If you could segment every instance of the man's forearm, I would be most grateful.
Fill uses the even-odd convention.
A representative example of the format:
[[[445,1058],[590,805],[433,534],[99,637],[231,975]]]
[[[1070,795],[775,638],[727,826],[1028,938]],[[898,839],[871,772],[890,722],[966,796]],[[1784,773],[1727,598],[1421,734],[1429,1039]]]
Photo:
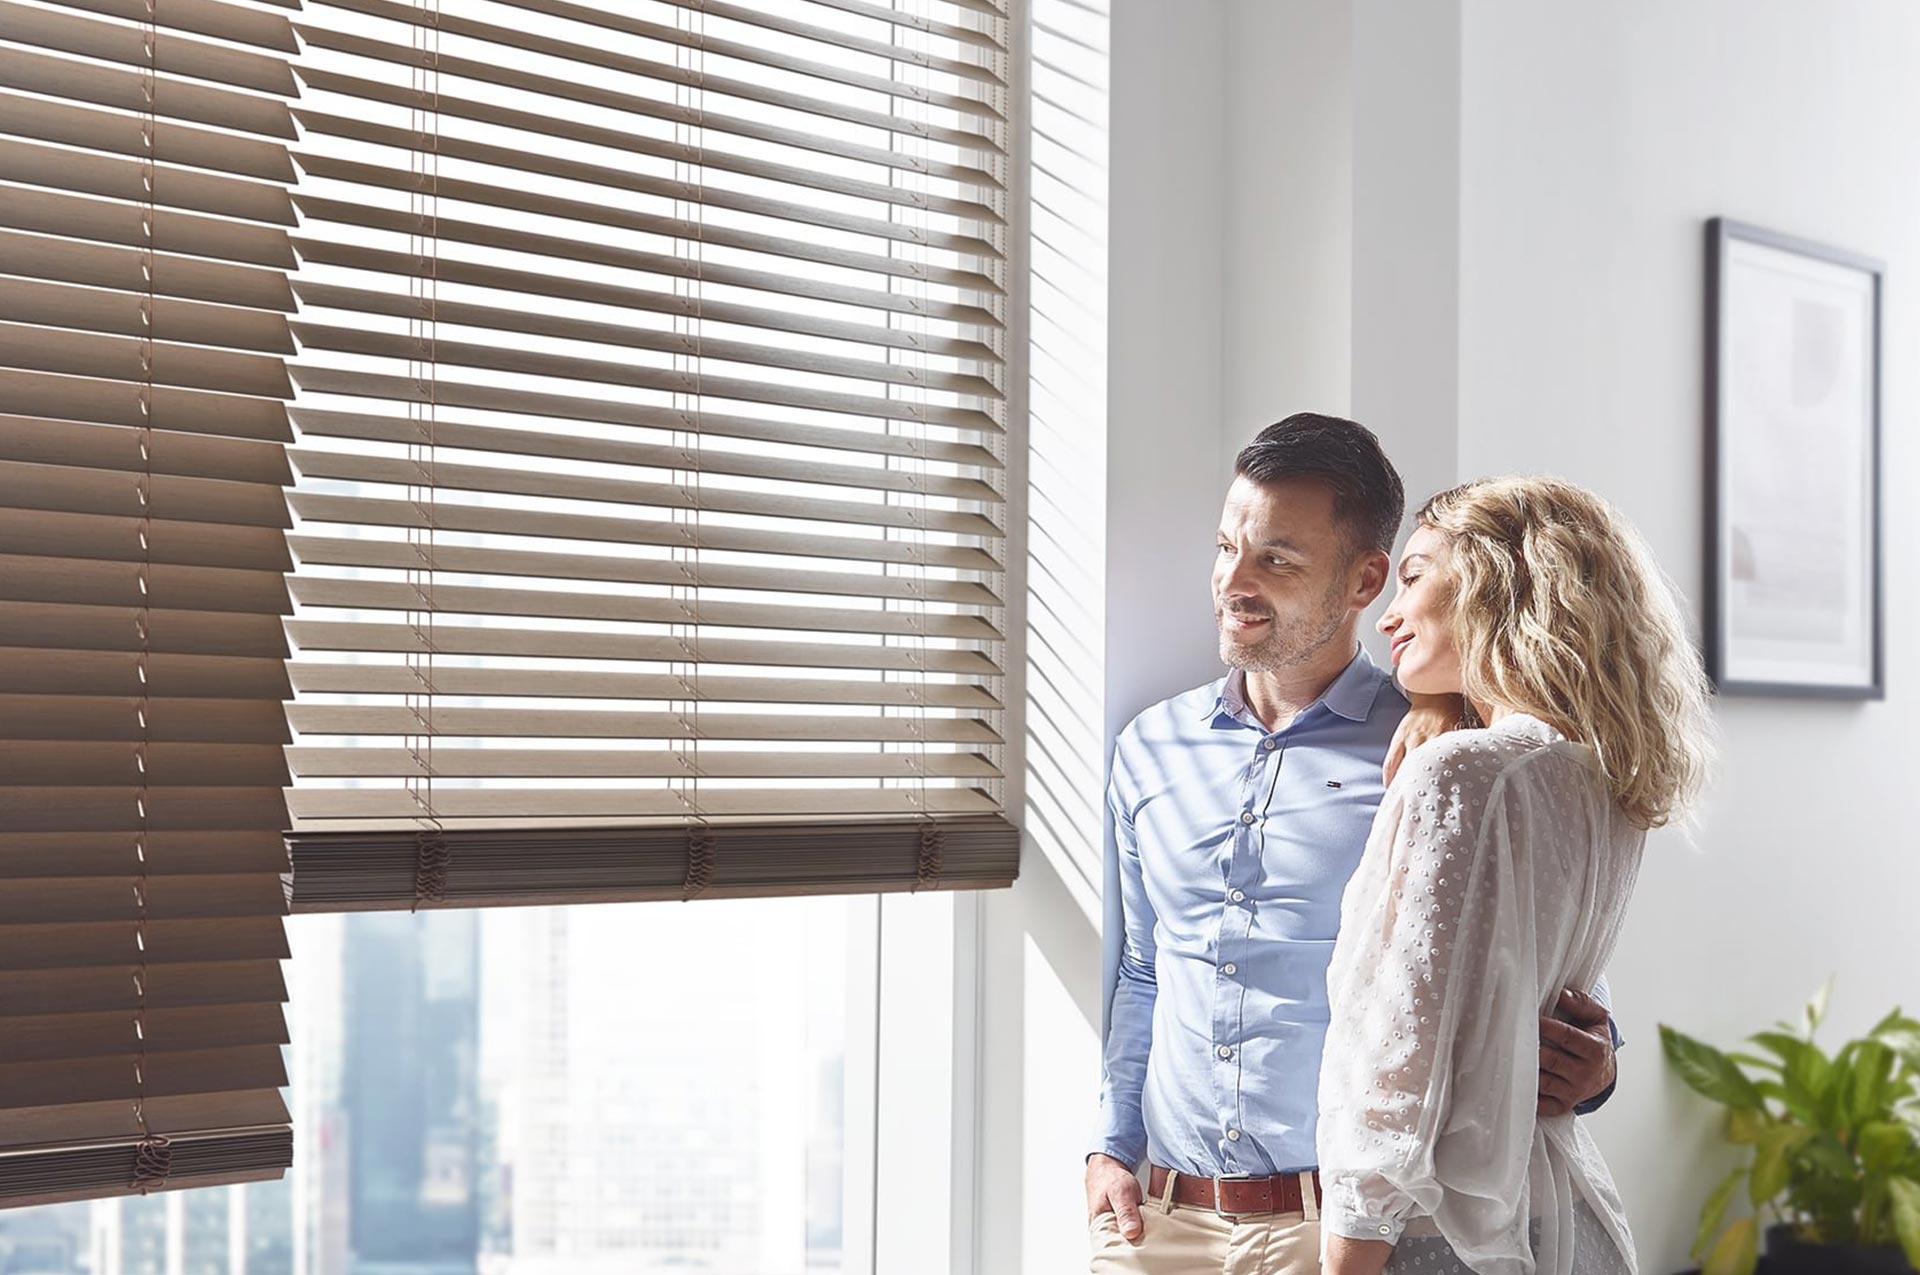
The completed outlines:
[[[1093,1140],[1089,1145],[1089,1154],[1104,1154],[1131,1167],[1137,1166],[1146,1154],[1146,1135],[1142,1111],[1142,1100],[1157,988],[1151,971],[1142,971],[1123,958],[1109,1018],[1109,1031],[1104,1054],[1099,1123]]]

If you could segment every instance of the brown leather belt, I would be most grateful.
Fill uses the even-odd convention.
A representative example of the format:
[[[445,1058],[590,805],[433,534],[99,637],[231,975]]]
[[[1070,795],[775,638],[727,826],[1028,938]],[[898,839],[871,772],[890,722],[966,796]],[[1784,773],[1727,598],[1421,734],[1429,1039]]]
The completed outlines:
[[[1157,1164],[1150,1167],[1148,1204],[1165,1199],[1168,1177],[1174,1178],[1172,1201],[1182,1205],[1214,1211],[1225,1218],[1278,1213],[1300,1213],[1305,1211],[1301,1173],[1286,1173],[1267,1176],[1233,1176],[1214,1178],[1178,1174]],[[1319,1207],[1321,1192],[1317,1173],[1306,1175],[1312,1183],[1315,1211]]]

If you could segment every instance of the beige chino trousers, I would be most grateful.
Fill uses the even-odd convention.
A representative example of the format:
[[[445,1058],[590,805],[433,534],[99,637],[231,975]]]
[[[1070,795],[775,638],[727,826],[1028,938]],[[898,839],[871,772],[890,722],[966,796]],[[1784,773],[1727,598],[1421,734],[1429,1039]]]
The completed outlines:
[[[1150,1198],[1141,1202],[1143,1234],[1138,1246],[1121,1236],[1113,1212],[1103,1212],[1090,1221],[1091,1275],[1319,1275],[1321,1238],[1318,1216],[1295,1212],[1228,1219],[1209,1209],[1190,1207]]]

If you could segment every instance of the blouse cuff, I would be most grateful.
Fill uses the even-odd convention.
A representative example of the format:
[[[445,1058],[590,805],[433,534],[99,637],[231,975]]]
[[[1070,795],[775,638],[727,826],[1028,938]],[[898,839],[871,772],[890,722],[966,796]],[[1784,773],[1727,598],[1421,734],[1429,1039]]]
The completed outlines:
[[[1392,1244],[1398,1243],[1404,1230],[1404,1223],[1398,1219],[1362,1209],[1329,1198],[1323,1201],[1321,1213],[1322,1231],[1351,1239],[1383,1241]]]

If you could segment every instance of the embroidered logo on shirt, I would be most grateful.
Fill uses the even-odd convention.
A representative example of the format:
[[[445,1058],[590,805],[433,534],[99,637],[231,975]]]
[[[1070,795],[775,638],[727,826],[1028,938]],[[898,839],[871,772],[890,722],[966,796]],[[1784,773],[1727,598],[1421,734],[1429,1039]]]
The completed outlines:
[[[1343,787],[1340,781],[1330,780],[1326,780],[1326,787],[1334,789],[1339,789]]]

